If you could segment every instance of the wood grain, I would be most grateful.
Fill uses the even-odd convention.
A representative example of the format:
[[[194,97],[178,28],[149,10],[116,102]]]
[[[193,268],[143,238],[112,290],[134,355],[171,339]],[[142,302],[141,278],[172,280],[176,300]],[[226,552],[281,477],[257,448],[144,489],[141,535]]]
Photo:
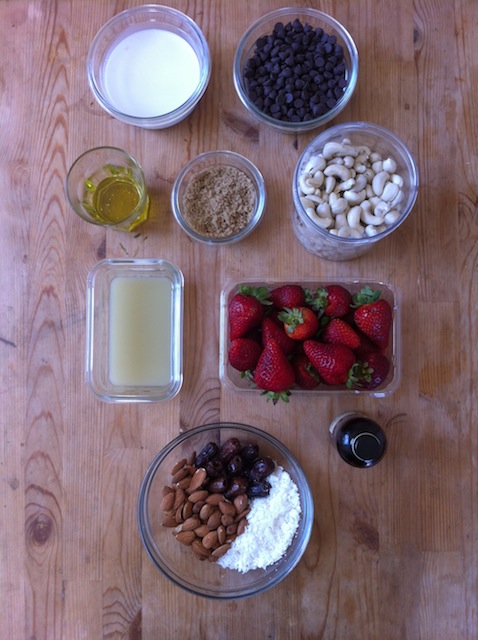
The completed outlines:
[[[114,14],[141,1],[6,0],[0,3],[0,179],[2,230],[0,236],[1,482],[0,550],[1,638],[45,640],[195,638],[199,640],[271,639],[278,640],[475,640],[478,634],[477,376],[478,222],[477,195],[478,5],[474,0],[380,0],[312,2],[347,25],[360,51],[359,83],[353,99],[336,121],[369,120],[393,129],[409,145],[419,164],[420,190],[416,207],[401,228],[364,257],[347,263],[326,262],[305,252],[291,230],[291,176],[301,151],[316,132],[295,136],[272,131],[255,122],[236,97],[232,82],[232,64],[237,40],[250,23],[268,10],[289,4],[285,1],[164,0],[197,20],[209,43],[214,64],[210,85],[191,117],[164,131],[147,131],[118,122],[99,109],[89,89],[85,72],[88,46],[101,25]],[[156,571],[142,548],[136,525],[137,494],[143,474],[156,452],[181,431],[221,419],[246,422],[270,431],[294,451],[306,471],[313,490],[316,512],[312,539],[300,564],[286,580],[261,596],[242,601],[217,603],[182,592]],[[359,278],[388,281],[400,290],[402,307],[403,376],[398,392],[377,400],[293,398],[289,405],[274,406],[258,396],[244,398],[222,388],[218,377],[220,292],[230,279],[239,280],[253,276],[293,279]],[[86,275],[101,258],[128,257],[165,257],[179,266],[185,275],[184,385],[178,397],[162,405],[107,405],[95,399],[84,383]],[[182,166],[198,153],[219,147],[245,154],[262,169],[268,190],[267,213],[258,229],[239,245],[217,249],[192,243],[176,225],[168,205],[173,180]],[[128,149],[143,165],[151,198],[151,218],[135,235],[106,232],[74,218],[65,199],[64,182],[69,165],[85,149],[107,143]],[[365,472],[346,466],[330,445],[327,426],[334,414],[352,407],[368,412],[384,426],[390,446],[382,464]]]

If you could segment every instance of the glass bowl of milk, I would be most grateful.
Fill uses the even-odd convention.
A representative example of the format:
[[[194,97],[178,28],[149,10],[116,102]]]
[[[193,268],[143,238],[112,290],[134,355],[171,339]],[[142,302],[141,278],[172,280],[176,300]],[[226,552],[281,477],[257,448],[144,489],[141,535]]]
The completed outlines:
[[[100,399],[107,402],[158,402],[170,400],[178,393],[182,385],[182,339],[184,278],[182,272],[170,262],[162,259],[108,259],[99,262],[87,276],[87,333],[86,378],[89,388]]]
[[[93,39],[88,53],[87,70],[89,84],[95,98],[103,109],[118,120],[147,129],[160,129],[172,126],[184,119],[194,110],[207,88],[211,73],[211,59],[207,42],[201,30],[191,18],[176,9],[159,5],[143,5],[120,12],[105,23]]]

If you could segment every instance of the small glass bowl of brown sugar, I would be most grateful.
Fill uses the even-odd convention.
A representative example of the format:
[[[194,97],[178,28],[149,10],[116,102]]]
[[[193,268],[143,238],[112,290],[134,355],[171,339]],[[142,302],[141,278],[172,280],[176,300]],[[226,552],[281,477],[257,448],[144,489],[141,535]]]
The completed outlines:
[[[221,150],[202,153],[187,164],[176,178],[171,195],[171,207],[176,220],[183,230],[194,240],[211,245],[231,244],[240,241],[250,234],[260,221],[264,212],[266,201],[266,191],[263,177],[255,165],[246,158],[232,151]]]

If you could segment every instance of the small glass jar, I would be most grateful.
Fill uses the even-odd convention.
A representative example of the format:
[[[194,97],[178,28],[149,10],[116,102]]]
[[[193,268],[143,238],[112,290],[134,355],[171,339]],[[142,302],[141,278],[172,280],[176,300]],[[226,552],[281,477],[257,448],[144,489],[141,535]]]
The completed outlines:
[[[361,468],[372,467],[382,459],[386,449],[386,439],[384,431],[378,424],[367,416],[358,412],[346,412],[334,418],[329,426],[329,432],[336,445],[340,456],[350,465]]]

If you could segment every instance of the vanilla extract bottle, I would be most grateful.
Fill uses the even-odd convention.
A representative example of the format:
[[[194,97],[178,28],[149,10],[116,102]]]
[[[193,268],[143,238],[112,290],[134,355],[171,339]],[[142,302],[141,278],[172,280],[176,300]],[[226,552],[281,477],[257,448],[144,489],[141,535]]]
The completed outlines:
[[[335,417],[330,424],[329,431],[340,455],[347,463],[355,467],[364,468],[372,467],[382,459],[386,449],[386,435],[380,426],[366,415],[356,412],[348,412]]]

